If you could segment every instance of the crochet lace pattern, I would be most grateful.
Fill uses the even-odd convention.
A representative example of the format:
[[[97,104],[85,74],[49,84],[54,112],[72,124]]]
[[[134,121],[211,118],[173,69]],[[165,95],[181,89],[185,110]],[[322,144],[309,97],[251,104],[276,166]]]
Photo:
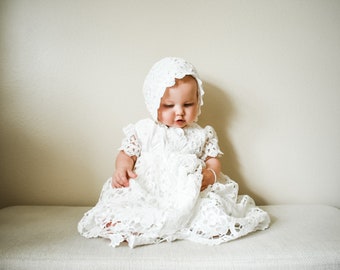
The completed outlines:
[[[167,57],[162,59],[153,65],[146,77],[144,82],[143,89],[144,97],[146,106],[151,115],[154,120],[157,120],[157,110],[159,107],[160,101],[167,87],[170,87],[174,85],[176,79],[181,79],[187,75],[191,75],[196,79],[198,86],[199,105],[202,106],[203,104],[203,98],[204,92],[202,84],[196,69],[192,64],[181,58],[175,57]],[[198,114],[200,114],[200,109]]]
[[[238,195],[238,184],[222,173],[217,182],[200,193],[202,177],[202,169],[205,165],[204,161],[209,157],[216,157],[222,154],[218,145],[218,140],[214,129],[209,126],[203,128],[195,123],[182,129],[178,128],[169,128],[150,119],[145,119],[124,128],[125,137],[122,142],[121,149],[131,156],[137,156],[135,168],[138,177],[130,180],[130,186],[126,188],[111,188],[111,178],[104,185],[98,203],[84,215],[78,225],[79,232],[87,238],[101,237],[110,239],[111,246],[115,247],[126,240],[130,247],[147,244],[151,244],[180,239],[186,239],[196,242],[214,245],[229,241],[254,231],[266,229],[270,222],[269,215],[255,205],[253,199],[246,195]]]

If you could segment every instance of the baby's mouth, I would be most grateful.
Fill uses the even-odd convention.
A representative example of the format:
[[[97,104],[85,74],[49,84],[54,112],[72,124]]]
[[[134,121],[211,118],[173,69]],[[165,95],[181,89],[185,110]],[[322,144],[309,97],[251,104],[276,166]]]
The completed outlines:
[[[178,119],[174,121],[179,125],[181,125],[185,124],[185,120],[183,119]]]

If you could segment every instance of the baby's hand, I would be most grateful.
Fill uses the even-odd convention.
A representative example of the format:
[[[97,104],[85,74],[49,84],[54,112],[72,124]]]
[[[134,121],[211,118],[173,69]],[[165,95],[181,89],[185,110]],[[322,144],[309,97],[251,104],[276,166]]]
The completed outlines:
[[[201,191],[205,190],[208,186],[214,184],[215,180],[214,174],[209,170],[204,168],[202,171],[203,178],[202,179]]]
[[[129,185],[129,179],[132,178],[136,178],[137,176],[138,175],[131,170],[132,169],[121,168],[117,168],[114,173],[114,174],[112,178],[111,184],[113,188],[119,188],[128,187]]]

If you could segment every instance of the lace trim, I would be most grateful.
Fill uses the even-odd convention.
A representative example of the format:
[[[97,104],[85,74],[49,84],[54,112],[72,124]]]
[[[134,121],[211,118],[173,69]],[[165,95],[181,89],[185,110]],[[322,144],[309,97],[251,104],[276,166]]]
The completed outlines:
[[[205,160],[209,157],[219,157],[223,155],[223,152],[221,152],[220,148],[219,148],[217,135],[214,129],[210,126],[206,126],[204,130],[207,135],[205,144],[203,150],[201,159]]]
[[[130,124],[130,125],[123,129],[126,136],[123,140],[120,148],[119,149],[119,150],[123,150],[127,155],[131,156],[135,156],[139,157],[141,153],[141,146],[139,141],[135,130],[134,125]]]
[[[201,193],[194,208],[185,216],[192,217],[187,223],[183,217],[176,216],[177,210],[173,215],[164,210],[153,207],[156,199],[149,196],[142,189],[132,192],[131,188],[119,189],[111,189],[110,184],[110,178],[105,184],[98,204],[84,215],[78,225],[78,231],[86,238],[101,237],[110,239],[112,248],[126,240],[131,248],[139,245],[159,243],[165,241],[172,241],[176,239],[185,239],[204,244],[215,245],[241,237],[251,232],[268,228],[270,221],[269,214],[255,206],[254,201],[248,196],[237,196],[238,184],[224,176],[227,182],[225,184],[217,183],[209,187],[206,191]],[[173,219],[182,220],[178,225]],[[136,187],[133,180],[132,187]],[[119,205],[118,209],[115,205]]]

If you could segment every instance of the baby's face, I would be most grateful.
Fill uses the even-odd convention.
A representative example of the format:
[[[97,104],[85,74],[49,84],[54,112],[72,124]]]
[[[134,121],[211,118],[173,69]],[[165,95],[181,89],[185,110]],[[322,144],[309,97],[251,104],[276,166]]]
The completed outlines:
[[[176,83],[173,87],[168,87],[164,93],[163,97],[161,99],[160,105],[158,111],[158,121],[170,127],[174,127],[183,128],[189,124],[193,123],[196,119],[198,112],[199,105],[198,104],[198,88],[196,80],[191,76],[186,76],[182,79],[176,79]]]

